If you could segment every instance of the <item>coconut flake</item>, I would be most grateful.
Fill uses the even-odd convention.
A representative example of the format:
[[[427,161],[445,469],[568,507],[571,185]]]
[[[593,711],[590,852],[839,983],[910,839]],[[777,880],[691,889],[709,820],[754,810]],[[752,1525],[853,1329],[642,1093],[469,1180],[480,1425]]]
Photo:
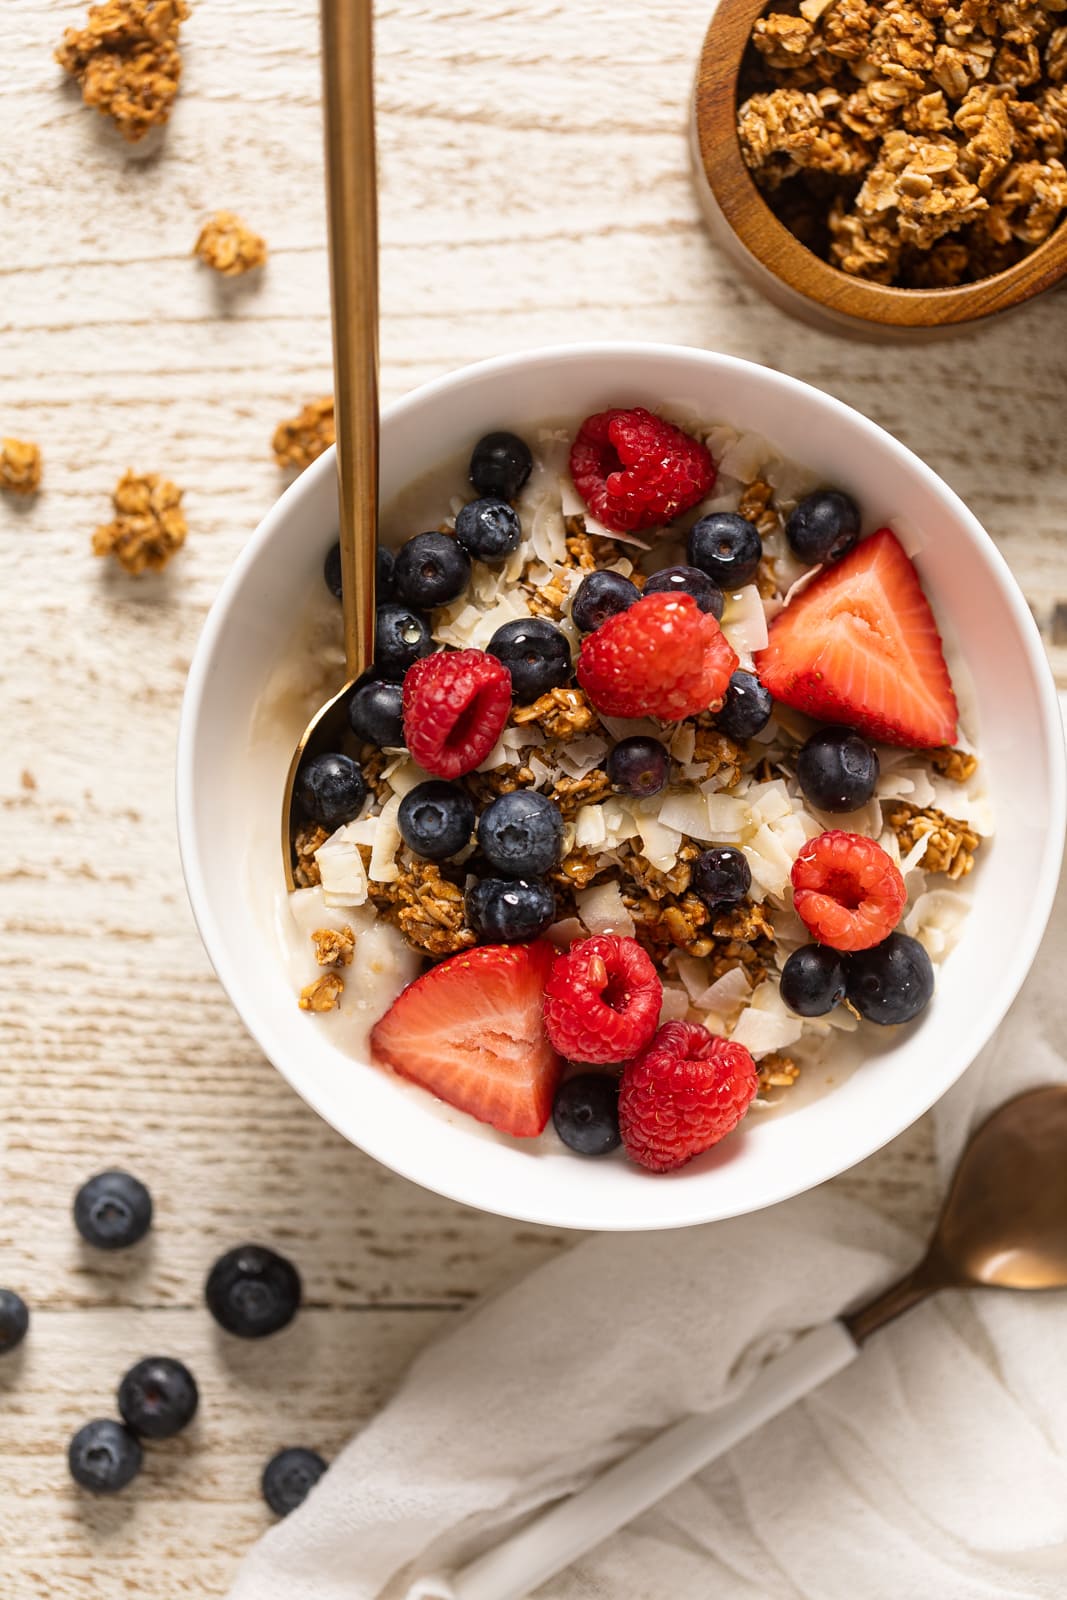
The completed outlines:
[[[753,432],[744,432],[735,438],[724,450],[719,463],[720,470],[726,475],[737,479],[744,484],[751,483],[759,477],[764,464],[776,459],[774,450],[765,437]]]
[[[368,874],[369,879],[374,882],[394,882],[399,876],[399,869],[394,858],[402,842],[396,819],[400,802],[399,797],[394,795],[386,803],[377,819]]]
[[[675,731],[670,740],[669,749],[672,758],[684,766],[692,761],[695,748],[695,728],[692,722],[686,721],[677,725]]]
[[[575,842],[577,847],[595,850],[607,843],[607,831],[602,807],[596,803],[579,808],[575,818]]]
[[[574,942],[585,938],[586,931],[582,923],[576,917],[570,917],[553,924],[547,929],[546,936],[557,948],[566,949]]]
[[[718,838],[728,836],[739,837],[749,822],[749,809],[745,800],[727,794],[711,792],[710,785],[702,783],[701,788],[706,797],[708,824],[711,829],[711,837]]]
[[[366,902],[368,895],[367,875],[353,830],[358,824],[346,824],[335,831],[314,853],[319,868],[324,903],[329,906],[360,906]]]
[[[666,826],[692,838],[709,842],[715,839],[716,833],[708,820],[708,798],[698,790],[679,791],[669,792],[660,806],[659,819]]]
[[[663,989],[660,1016],[659,1020],[661,1025],[669,1021],[682,1021],[686,1019],[689,1009],[689,998],[684,988],[673,984],[664,984]]]
[[[642,852],[656,870],[668,871],[675,865],[682,838],[681,831],[666,824],[656,817],[640,813],[635,819],[642,842]]]
[[[564,745],[559,754],[559,765],[568,776],[578,779],[583,777],[594,768],[598,766],[608,750],[608,743],[597,735],[585,735]]]
[[[729,1020],[737,1008],[749,999],[751,988],[749,980],[743,967],[738,966],[726,972],[694,998],[694,1003],[698,1009],[713,1012],[725,1021]]]
[[[577,892],[575,899],[578,915],[590,934],[611,934],[624,937],[632,937],[635,931],[633,918],[623,902],[621,890],[616,880]]]
[[[765,648],[768,642],[767,620],[762,600],[755,585],[749,584],[733,594],[728,601],[722,623],[722,632],[738,655],[750,662],[755,653]]]
[[[941,888],[926,891],[918,897],[904,919],[905,931],[922,942],[933,959],[939,960],[948,954],[958,940],[969,906],[967,898],[956,891]]]

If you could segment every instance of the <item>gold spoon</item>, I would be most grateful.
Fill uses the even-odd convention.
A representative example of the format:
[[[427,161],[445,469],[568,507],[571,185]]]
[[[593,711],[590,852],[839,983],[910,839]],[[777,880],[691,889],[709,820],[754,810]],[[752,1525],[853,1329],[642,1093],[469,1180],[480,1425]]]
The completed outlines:
[[[999,1108],[973,1135],[961,1158],[925,1256],[912,1271],[865,1306],[800,1337],[785,1354],[765,1364],[750,1389],[711,1416],[691,1416],[665,1430],[574,1495],[553,1507],[503,1544],[486,1552],[452,1578],[453,1600],[519,1600],[855,1358],[864,1342],[881,1327],[925,1298],[944,1289],[989,1288],[1019,1290],[1067,1289],[1067,1086],[1052,1086],[1024,1093]]]
[[[282,812],[282,850],[287,887],[294,890],[292,839],[295,825],[293,793],[298,771],[305,759],[319,753],[342,750],[350,731],[345,707],[353,685],[373,659],[378,499],[378,286],[377,185],[373,85],[373,8],[371,0],[322,0],[321,13],[329,245],[335,388],[335,420],[346,681],[343,688],[316,711],[298,743],[288,770]]]

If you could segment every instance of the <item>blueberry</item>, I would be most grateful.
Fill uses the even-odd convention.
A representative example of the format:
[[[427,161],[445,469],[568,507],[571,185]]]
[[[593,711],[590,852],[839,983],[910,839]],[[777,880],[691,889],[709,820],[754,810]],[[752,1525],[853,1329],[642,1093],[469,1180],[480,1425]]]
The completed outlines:
[[[515,434],[504,431],[496,431],[488,434],[478,441],[471,456],[469,472],[470,481],[479,495],[511,500],[516,496],[528,479],[532,468],[532,455],[527,445]]]
[[[470,795],[458,785],[447,781],[431,779],[417,785],[401,799],[396,823],[404,841],[415,853],[431,861],[442,861],[458,853],[470,842],[475,826],[475,807]]]
[[[686,594],[693,598],[702,612],[712,614],[717,620],[721,619],[725,604],[725,597],[722,591],[705,572],[694,566],[678,565],[662,569],[649,577],[643,591],[645,595],[656,593]]]
[[[755,525],[736,513],[716,512],[703,517],[692,526],[687,537],[687,555],[689,563],[703,571],[723,590],[732,592],[754,580],[762,555],[762,541]]]
[[[562,845],[563,823],[558,806],[548,797],[531,790],[519,790],[498,797],[483,812],[478,823],[478,842],[490,865],[507,876],[527,878],[542,876],[558,864]]]
[[[269,1248],[252,1244],[244,1244],[225,1253],[213,1265],[206,1281],[205,1297],[210,1312],[225,1330],[239,1337],[253,1339],[267,1336],[286,1326],[295,1315],[301,1301],[301,1280],[293,1264]]]
[[[317,755],[306,762],[299,771],[296,784],[296,795],[304,815],[323,827],[331,830],[357,817],[366,798],[366,785],[360,765],[349,756],[336,752]]]
[[[719,846],[703,851],[691,865],[691,888],[710,907],[735,904],[744,899],[751,885],[751,868],[741,849],[729,846]]]
[[[68,1464],[72,1477],[82,1487],[96,1493],[114,1493],[124,1488],[136,1476],[142,1465],[143,1453],[139,1442],[125,1426],[111,1419],[96,1419],[87,1423],[75,1433],[68,1448]]]
[[[480,880],[469,888],[465,898],[466,918],[481,941],[492,943],[524,942],[536,938],[554,922],[556,915],[556,899],[552,887],[542,879],[524,878],[488,878]]]
[[[817,809],[832,813],[853,812],[872,798],[879,775],[880,765],[877,752],[865,738],[847,727],[827,727],[812,735],[801,748],[797,760],[796,775],[801,788],[808,799]]]
[[[428,623],[421,614],[400,603],[388,602],[377,607],[375,637],[375,663],[376,675],[392,681],[399,681],[414,662],[430,654],[434,647]]]
[[[29,1324],[29,1311],[23,1299],[13,1290],[0,1287],[0,1357],[14,1350],[23,1340],[27,1332]]]
[[[666,784],[669,771],[669,761],[665,747],[657,739],[641,736],[634,736],[622,740],[611,749],[606,762],[606,770],[613,787],[620,792],[645,798],[650,797],[660,792]]]
[[[455,538],[471,557],[491,565],[500,565],[518,548],[522,535],[519,516],[506,500],[488,497],[467,503],[461,510],[456,519]]]
[[[808,1017],[822,1016],[832,1010],[846,995],[846,975],[844,962],[839,952],[827,946],[809,944],[791,952],[782,971],[780,990],[783,1001],[798,1015]]]
[[[574,596],[571,613],[574,624],[583,632],[592,632],[610,617],[624,611],[641,598],[641,591],[628,579],[621,574],[606,569],[588,573],[582,580]]]
[[[262,1474],[261,1485],[263,1495],[271,1510],[281,1518],[297,1509],[327,1470],[327,1462],[316,1452],[302,1447],[291,1447],[278,1452],[267,1464]]]
[[[73,1213],[76,1227],[87,1243],[101,1249],[110,1250],[132,1246],[144,1237],[151,1224],[153,1208],[149,1191],[138,1179],[123,1171],[109,1170],[96,1175],[83,1184],[75,1195]]]
[[[471,558],[453,537],[433,531],[418,534],[407,541],[396,556],[394,574],[395,588],[398,598],[412,607],[428,609],[446,604],[458,597],[467,587],[471,576]]]
[[[123,1378],[118,1391],[118,1408],[127,1426],[140,1436],[158,1440],[172,1437],[188,1425],[196,1412],[199,1398],[197,1386],[192,1374],[182,1362],[170,1357],[146,1357],[130,1369]]]
[[[569,681],[573,669],[569,642],[559,628],[546,619],[532,617],[510,620],[496,630],[486,647],[487,653],[499,659],[508,669],[511,676],[513,697],[521,705],[529,704],[551,689],[565,685]]]
[[[393,597],[393,575],[394,559],[392,551],[380,546],[377,551],[376,572],[376,603]],[[327,587],[339,601],[342,597],[340,542],[334,544],[328,552],[324,561],[323,572]]]
[[[358,683],[348,702],[348,715],[353,734],[380,747],[402,748],[405,744],[402,710],[402,685],[371,678]]]
[[[721,708],[715,715],[715,727],[731,739],[742,741],[753,737],[765,727],[770,718],[773,708],[772,696],[755,675],[742,669],[732,673]]]
[[[851,954],[847,963],[847,998],[865,1019],[880,1025],[908,1022],[924,1010],[931,998],[934,986],[934,973],[929,955],[917,939],[895,931],[882,943],[870,949]]]
[[[840,491],[830,489],[818,491],[801,500],[791,513],[786,524],[786,537],[794,554],[805,563],[832,563],[841,559],[858,541],[860,529],[860,513],[854,499]]]
[[[341,556],[339,541],[328,550],[323,565],[323,575],[327,587],[334,596],[340,600],[342,595]]]
[[[558,1089],[553,1108],[553,1122],[560,1140],[572,1150],[585,1156],[598,1156],[608,1153],[619,1145],[618,1083],[607,1074],[587,1073],[568,1079]]]

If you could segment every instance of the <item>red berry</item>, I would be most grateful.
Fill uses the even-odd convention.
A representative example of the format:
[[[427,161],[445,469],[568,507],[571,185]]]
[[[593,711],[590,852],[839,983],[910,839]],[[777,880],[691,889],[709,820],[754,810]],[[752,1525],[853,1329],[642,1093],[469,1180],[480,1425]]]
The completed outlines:
[[[907,892],[901,872],[885,851],[873,839],[839,830],[827,831],[808,842],[795,859],[791,874],[796,912],[817,941],[840,951],[856,951],[871,948],[886,939],[902,917]]]
[[[664,1024],[644,1051],[624,1067],[620,1088],[619,1111],[622,1142],[631,1159],[652,1171],[663,1172],[679,1167],[720,1141],[738,1125],[757,1091],[758,1079],[752,1055],[741,1045],[710,1034],[704,1026],[677,1021]]]
[[[594,1064],[622,1062],[645,1047],[656,1029],[662,1004],[662,984],[651,958],[633,938],[599,935],[577,942],[554,962],[545,987],[545,1028],[555,1049],[572,1060]]]
[[[614,409],[592,415],[583,422],[571,448],[570,469],[574,484],[594,517],[608,528],[623,532],[662,526],[709,494],[717,474],[711,455],[702,443],[641,407],[626,410]]]
[[[406,672],[403,687],[403,715],[405,742],[413,759],[425,770],[448,780],[472,771],[489,755],[505,726],[511,706],[511,678],[505,666],[494,657],[474,649],[437,653],[415,663]]]
[[[739,661],[713,616],[702,612],[692,596],[658,593],[644,597],[627,610],[608,619],[583,639],[576,669],[578,680],[596,708],[605,715],[626,718],[655,717],[663,721],[677,721],[719,706]]]

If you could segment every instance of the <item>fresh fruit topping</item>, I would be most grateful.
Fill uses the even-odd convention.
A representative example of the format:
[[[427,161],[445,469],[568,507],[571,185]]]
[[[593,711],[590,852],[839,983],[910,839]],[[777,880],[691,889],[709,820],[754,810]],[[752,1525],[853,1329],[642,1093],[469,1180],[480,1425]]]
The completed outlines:
[[[794,861],[791,874],[796,912],[816,940],[839,951],[860,951],[881,943],[899,922],[907,899],[904,880],[897,866],[877,842],[865,836],[832,829],[807,842]]]
[[[767,725],[773,709],[773,699],[753,673],[740,669],[732,674],[720,709],[715,716],[716,729],[732,739],[742,741],[752,738]]]
[[[553,1108],[553,1123],[559,1138],[570,1149],[584,1156],[601,1156],[616,1148],[620,1142],[618,1102],[619,1098],[618,1082],[612,1077],[601,1073],[586,1073],[567,1079],[558,1090]]]
[[[290,1447],[278,1452],[267,1464],[262,1474],[261,1487],[264,1498],[272,1511],[279,1517],[284,1517],[299,1507],[327,1470],[327,1463],[317,1452],[301,1447]]]
[[[687,557],[690,564],[706,573],[711,580],[724,591],[734,591],[752,582],[757,572],[763,551],[762,541],[756,525],[733,512],[716,512],[699,519],[691,528],[687,537]]]
[[[122,1379],[118,1392],[118,1408],[125,1422],[138,1436],[159,1440],[172,1437],[186,1427],[196,1412],[199,1400],[198,1389],[192,1374],[181,1361],[168,1357],[146,1357],[130,1369]]]
[[[296,783],[296,797],[304,815],[325,828],[332,830],[358,816],[366,797],[366,785],[360,764],[343,753],[332,752],[318,755],[305,762],[299,771]]]
[[[867,740],[850,728],[836,726],[821,730],[810,737],[802,747],[797,758],[796,776],[804,795],[817,809],[832,813],[848,813],[866,805],[874,793],[881,768],[877,752]]]
[[[757,1092],[758,1079],[753,1059],[743,1046],[713,1035],[700,1025],[676,1021],[663,1025],[645,1049],[624,1067],[620,1086],[619,1114],[622,1142],[630,1158],[650,1171],[665,1172],[679,1167],[717,1143],[736,1128]]]
[[[539,878],[486,878],[475,883],[466,891],[465,908],[468,921],[480,941],[503,944],[531,941],[544,933],[556,918],[556,898],[551,885]]]
[[[411,666],[405,677],[403,691],[405,742],[413,759],[427,771],[444,778],[454,778],[473,770],[490,754],[506,724],[511,705],[511,680],[506,668],[499,661],[476,649],[436,654]]]
[[[703,613],[691,597],[662,594],[644,597],[626,611],[609,619],[582,641],[577,667],[578,680],[596,709],[605,715],[626,718],[655,717],[663,721],[678,721],[719,705],[739,661],[712,615]]]
[[[748,893],[752,882],[751,866],[741,849],[731,846],[720,846],[705,850],[692,862],[690,887],[710,908],[740,903]]]
[[[776,699],[823,721],[848,724],[868,737],[888,744],[924,748],[951,745],[956,738],[957,708],[935,621],[913,566],[893,532],[883,529],[861,542],[839,564],[820,573],[771,623],[768,646],[756,656],[759,679]]]
[[[512,432],[494,431],[481,438],[475,446],[470,460],[469,475],[471,483],[480,496],[513,500],[529,478],[532,467],[532,455],[524,441]]]
[[[786,536],[793,553],[806,564],[836,563],[858,543],[860,529],[860,511],[854,500],[842,491],[827,489],[810,494],[797,504],[786,522]]]
[[[927,951],[916,939],[901,933],[893,933],[881,943],[850,958],[847,967],[847,998],[865,1019],[879,1025],[899,1024],[910,1021],[925,1009],[932,996],[934,985],[933,967]]]
[[[375,676],[399,682],[413,663],[428,656],[434,648],[429,625],[423,616],[405,605],[389,602],[377,606],[375,638]]]
[[[384,547],[378,547],[376,561],[376,602],[380,603],[393,597],[393,577],[394,559],[392,551]],[[330,591],[339,601],[342,597],[341,555],[339,541],[331,547],[324,560],[323,573],[326,584]]]
[[[396,556],[394,574],[395,590],[400,601],[414,608],[429,609],[444,605],[455,599],[466,589],[471,577],[471,559],[455,538],[439,532],[431,531],[418,534],[407,541]]]
[[[583,632],[592,632],[610,617],[626,610],[641,598],[641,591],[627,578],[619,573],[608,570],[597,570],[587,574],[580,582],[572,603],[571,614],[575,626]]]
[[[544,985],[555,954],[550,945],[541,940],[525,945],[486,945],[456,954],[428,971],[403,990],[371,1032],[372,1057],[425,1088],[454,1107],[515,1137],[535,1137],[543,1131],[549,1116],[562,1064],[547,1036],[543,1015]]]
[[[503,662],[511,676],[513,698],[521,705],[529,704],[552,689],[569,683],[573,668],[569,642],[560,629],[547,619],[531,617],[509,620],[496,630],[486,647],[487,653]]]
[[[348,703],[348,716],[353,733],[362,740],[366,740],[380,747],[402,748],[404,744],[402,705],[402,685],[378,679],[369,679],[357,685]]]
[[[29,1325],[29,1310],[21,1296],[11,1289],[0,1288],[0,1357],[9,1353],[19,1346],[27,1333]]]
[[[142,1467],[143,1453],[140,1444],[130,1431],[120,1423],[111,1419],[96,1419],[87,1423],[75,1433],[68,1448],[68,1463],[71,1476],[82,1488],[101,1494],[118,1492],[130,1483]]]
[[[521,524],[518,514],[505,500],[494,498],[483,498],[464,504],[457,517],[455,527],[455,539],[471,557],[490,565],[500,565],[519,547],[522,535]]]
[[[695,566],[677,565],[661,569],[648,578],[643,591],[645,595],[654,593],[687,594],[695,600],[701,611],[713,615],[717,621],[721,620],[725,604],[725,597],[722,591],[705,573]]]
[[[151,1225],[153,1209],[150,1193],[142,1182],[124,1171],[108,1170],[94,1176],[79,1188],[75,1196],[73,1208],[74,1222],[83,1239],[95,1248],[111,1250],[132,1246],[142,1239]]]
[[[323,565],[323,576],[327,587],[334,597],[340,600],[342,595],[341,556],[339,541],[328,550]]]
[[[669,761],[666,749],[660,741],[650,737],[634,736],[622,740],[612,748],[606,760],[607,774],[615,791],[645,798],[655,795],[665,787],[669,773]]]
[[[643,1048],[655,1032],[662,1003],[662,984],[651,958],[633,938],[599,935],[574,943],[568,952],[556,957],[545,988],[544,1014],[548,1037],[559,1052],[573,1060],[595,1064],[622,1062]]]
[[[412,851],[428,860],[443,861],[458,853],[470,842],[475,826],[475,808],[470,795],[456,784],[432,778],[417,785],[401,798],[397,818],[397,825],[404,841]]]
[[[535,791],[521,789],[496,797],[480,816],[477,829],[478,843],[491,866],[505,875],[525,878],[542,876],[558,864],[562,848],[563,824],[559,808],[551,798]]]
[[[837,951],[826,945],[809,944],[790,953],[782,971],[780,989],[782,1001],[799,1016],[814,1017],[825,1015],[836,1007],[846,995],[846,975],[844,961]]]
[[[582,424],[571,448],[570,469],[574,484],[593,516],[608,528],[622,533],[666,524],[709,494],[717,474],[710,454],[702,443],[641,407],[626,410],[613,409],[590,416]]]
[[[300,1276],[292,1263],[269,1248],[253,1244],[243,1244],[224,1253],[213,1265],[206,1281],[205,1298],[210,1312],[223,1329],[238,1337],[254,1340],[271,1335],[290,1324],[299,1307],[302,1293]]]

